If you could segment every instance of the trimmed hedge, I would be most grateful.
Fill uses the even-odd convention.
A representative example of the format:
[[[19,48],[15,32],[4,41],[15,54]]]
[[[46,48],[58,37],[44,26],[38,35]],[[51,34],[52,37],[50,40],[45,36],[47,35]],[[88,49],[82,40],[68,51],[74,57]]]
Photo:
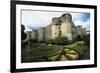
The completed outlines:
[[[71,43],[68,39],[67,37],[57,37],[54,39],[46,41],[47,44],[51,44],[60,45],[66,45],[70,43]]]

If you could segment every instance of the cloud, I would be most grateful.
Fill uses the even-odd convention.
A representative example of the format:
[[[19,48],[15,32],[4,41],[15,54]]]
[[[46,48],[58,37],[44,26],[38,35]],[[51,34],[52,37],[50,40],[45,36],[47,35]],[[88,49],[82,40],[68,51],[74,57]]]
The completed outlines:
[[[54,12],[40,11],[24,11],[26,10],[22,11],[22,24],[25,25],[26,29],[26,31],[29,31],[30,30],[29,26],[35,29],[37,29],[41,27],[45,27],[51,23],[52,19],[52,18],[57,17],[59,17],[63,14],[68,12]],[[69,13],[72,15],[72,21],[73,21],[75,25],[82,25],[82,26],[87,28],[90,24],[90,14],[88,13],[77,13],[79,12],[75,13],[74,12],[72,13],[73,12]]]
[[[82,25],[84,29],[85,28],[89,28],[90,26],[90,20],[89,19],[86,21],[84,21],[80,19],[75,21],[74,22],[75,26]]]
[[[82,25],[83,28],[85,28],[89,29],[90,27],[90,13],[72,13],[72,17],[73,23],[76,25],[74,26]]]
[[[59,13],[54,12],[50,12],[38,11],[22,11],[22,24],[26,26],[27,27],[28,26],[32,26],[33,28],[38,27],[44,27],[50,24],[52,20],[53,17],[59,17],[62,13],[57,12]]]

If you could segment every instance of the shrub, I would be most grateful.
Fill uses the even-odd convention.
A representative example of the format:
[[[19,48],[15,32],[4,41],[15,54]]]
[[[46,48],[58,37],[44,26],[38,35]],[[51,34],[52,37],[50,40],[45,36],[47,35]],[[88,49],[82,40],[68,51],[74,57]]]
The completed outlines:
[[[46,40],[45,43],[48,44],[53,44],[53,40]]]
[[[50,44],[61,45],[65,45],[73,43],[74,42],[67,39],[69,38],[62,36],[64,37],[56,37],[55,39],[47,40],[45,42],[46,44]]]
[[[85,34],[83,40],[84,38],[84,43],[86,46],[87,44],[89,48],[90,42],[90,34],[86,34],[86,36]]]
[[[83,39],[81,35],[78,35],[76,38],[77,41],[82,41]]]
[[[68,38],[66,37],[56,37],[56,38],[52,40],[52,44],[53,43],[57,45],[65,45],[69,43]]]

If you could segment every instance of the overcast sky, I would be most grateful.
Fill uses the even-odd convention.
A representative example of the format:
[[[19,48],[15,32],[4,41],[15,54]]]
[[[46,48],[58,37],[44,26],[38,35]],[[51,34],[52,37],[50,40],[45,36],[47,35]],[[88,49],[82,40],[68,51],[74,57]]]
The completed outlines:
[[[51,23],[53,17],[59,17],[63,14],[66,13],[70,13],[72,16],[72,20],[76,27],[78,25],[82,25],[82,26],[89,29],[90,23],[90,13],[85,13],[71,12],[66,12],[68,11],[64,12],[59,12],[45,11],[36,11],[22,10],[22,24],[25,25],[25,29],[26,31],[30,31],[32,30],[28,27],[32,27],[33,29],[37,29],[41,27],[45,27]]]

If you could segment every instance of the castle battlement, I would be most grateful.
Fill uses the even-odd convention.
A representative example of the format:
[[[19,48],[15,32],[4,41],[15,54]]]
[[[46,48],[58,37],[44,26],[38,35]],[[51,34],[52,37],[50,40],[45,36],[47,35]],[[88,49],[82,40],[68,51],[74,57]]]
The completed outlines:
[[[34,40],[35,39],[37,39],[37,41],[41,41],[53,39],[60,36],[63,36],[68,38],[68,40],[73,40],[73,35],[72,31],[73,33],[72,29],[73,21],[72,23],[72,18],[71,14],[67,13],[64,14],[59,17],[55,17],[51,19],[53,20],[50,21],[52,21],[49,25],[44,28],[41,28],[35,31],[33,30],[31,34],[32,37],[30,38]]]

